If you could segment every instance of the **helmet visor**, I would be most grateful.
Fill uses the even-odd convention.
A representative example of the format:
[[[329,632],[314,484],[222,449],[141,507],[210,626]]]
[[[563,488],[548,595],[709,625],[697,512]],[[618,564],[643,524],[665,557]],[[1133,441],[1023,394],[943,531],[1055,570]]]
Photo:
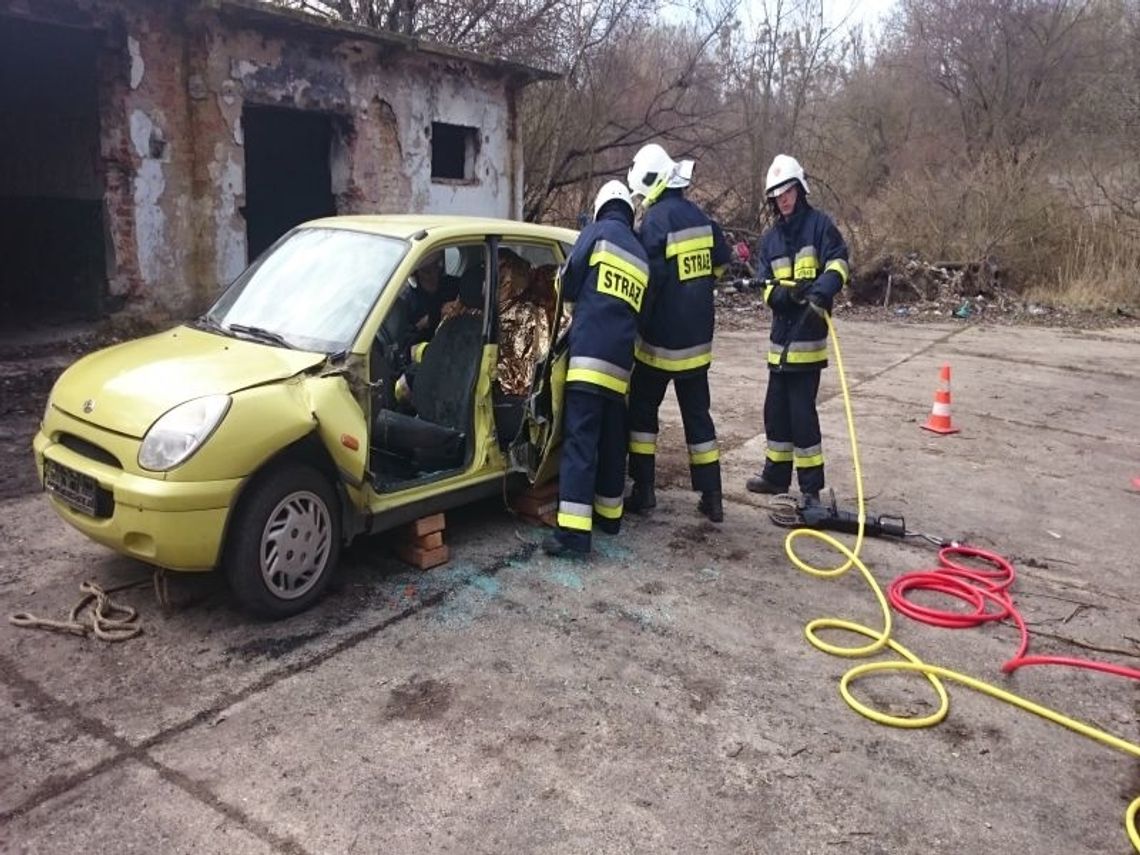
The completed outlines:
[[[767,195],[768,199],[774,199],[794,185],[799,184],[798,179],[793,178],[776,185],[768,190]]]

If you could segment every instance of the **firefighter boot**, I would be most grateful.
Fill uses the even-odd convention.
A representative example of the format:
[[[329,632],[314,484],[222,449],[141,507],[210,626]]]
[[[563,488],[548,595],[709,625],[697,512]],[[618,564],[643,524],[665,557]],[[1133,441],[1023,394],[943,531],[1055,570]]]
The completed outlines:
[[[749,478],[746,483],[746,490],[754,493],[774,495],[782,494],[787,492],[788,488],[782,488],[767,481],[762,474],[758,474]]]
[[[717,523],[722,522],[724,518],[722,496],[721,491],[706,491],[701,494],[701,498],[698,505],[698,510],[711,521]]]
[[[621,519],[610,519],[599,515],[595,515],[594,520],[594,529],[609,535],[617,535],[620,531],[621,523]]]
[[[657,506],[653,485],[644,482],[634,481],[630,495],[625,499],[624,506],[625,510],[644,515]]]
[[[584,558],[588,556],[590,551],[590,539],[588,534],[584,534],[559,530],[545,538],[542,543],[542,549],[547,555],[570,558]]]

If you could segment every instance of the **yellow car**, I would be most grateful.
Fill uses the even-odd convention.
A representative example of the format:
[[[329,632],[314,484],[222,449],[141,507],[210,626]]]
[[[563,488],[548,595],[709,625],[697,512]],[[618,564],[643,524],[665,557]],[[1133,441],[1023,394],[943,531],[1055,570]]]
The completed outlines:
[[[503,490],[503,480],[541,482],[556,473],[560,399],[565,363],[557,348],[545,345],[508,369],[516,375],[509,390],[499,348],[508,349],[505,291],[547,290],[527,297],[540,305],[508,331],[514,341],[557,342],[562,312],[555,275],[577,235],[574,231],[504,220],[435,216],[330,217],[291,230],[245,271],[201,318],[172,330],[91,353],[67,369],[53,387],[34,446],[37,468],[51,505],[64,520],[100,544],[151,564],[182,572],[222,568],[242,605],[266,617],[283,617],[302,611],[320,597],[337,565],[341,546],[360,534],[376,532]]]

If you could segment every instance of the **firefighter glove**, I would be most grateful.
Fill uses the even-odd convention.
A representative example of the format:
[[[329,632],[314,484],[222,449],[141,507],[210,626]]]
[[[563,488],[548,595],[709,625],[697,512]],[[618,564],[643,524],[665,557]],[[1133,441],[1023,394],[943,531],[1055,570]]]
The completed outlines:
[[[789,312],[796,308],[795,289],[786,286],[777,282],[769,286],[767,297],[767,301],[769,306],[773,311],[782,313]]]

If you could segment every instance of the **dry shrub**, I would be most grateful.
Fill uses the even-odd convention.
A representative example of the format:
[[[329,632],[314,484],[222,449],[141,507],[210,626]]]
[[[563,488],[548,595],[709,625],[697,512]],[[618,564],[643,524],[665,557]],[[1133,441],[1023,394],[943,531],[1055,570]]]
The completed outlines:
[[[1140,307],[1140,236],[1134,223],[1130,223],[1117,216],[1092,216],[1071,209],[1060,243],[1062,251],[1054,258],[1055,265],[1052,271],[1027,290],[1026,296],[1034,300],[1066,306],[1075,309],[1095,310],[1109,308]]]
[[[1101,211],[1099,215],[1074,207],[1073,198],[1053,184],[1036,157],[1030,157],[1016,163],[985,157],[969,167],[909,174],[894,178],[868,208],[882,252],[901,254],[916,253],[933,262],[975,262],[990,258],[1002,271],[1003,284],[1037,299],[1084,309],[1140,303],[1140,233]]]

